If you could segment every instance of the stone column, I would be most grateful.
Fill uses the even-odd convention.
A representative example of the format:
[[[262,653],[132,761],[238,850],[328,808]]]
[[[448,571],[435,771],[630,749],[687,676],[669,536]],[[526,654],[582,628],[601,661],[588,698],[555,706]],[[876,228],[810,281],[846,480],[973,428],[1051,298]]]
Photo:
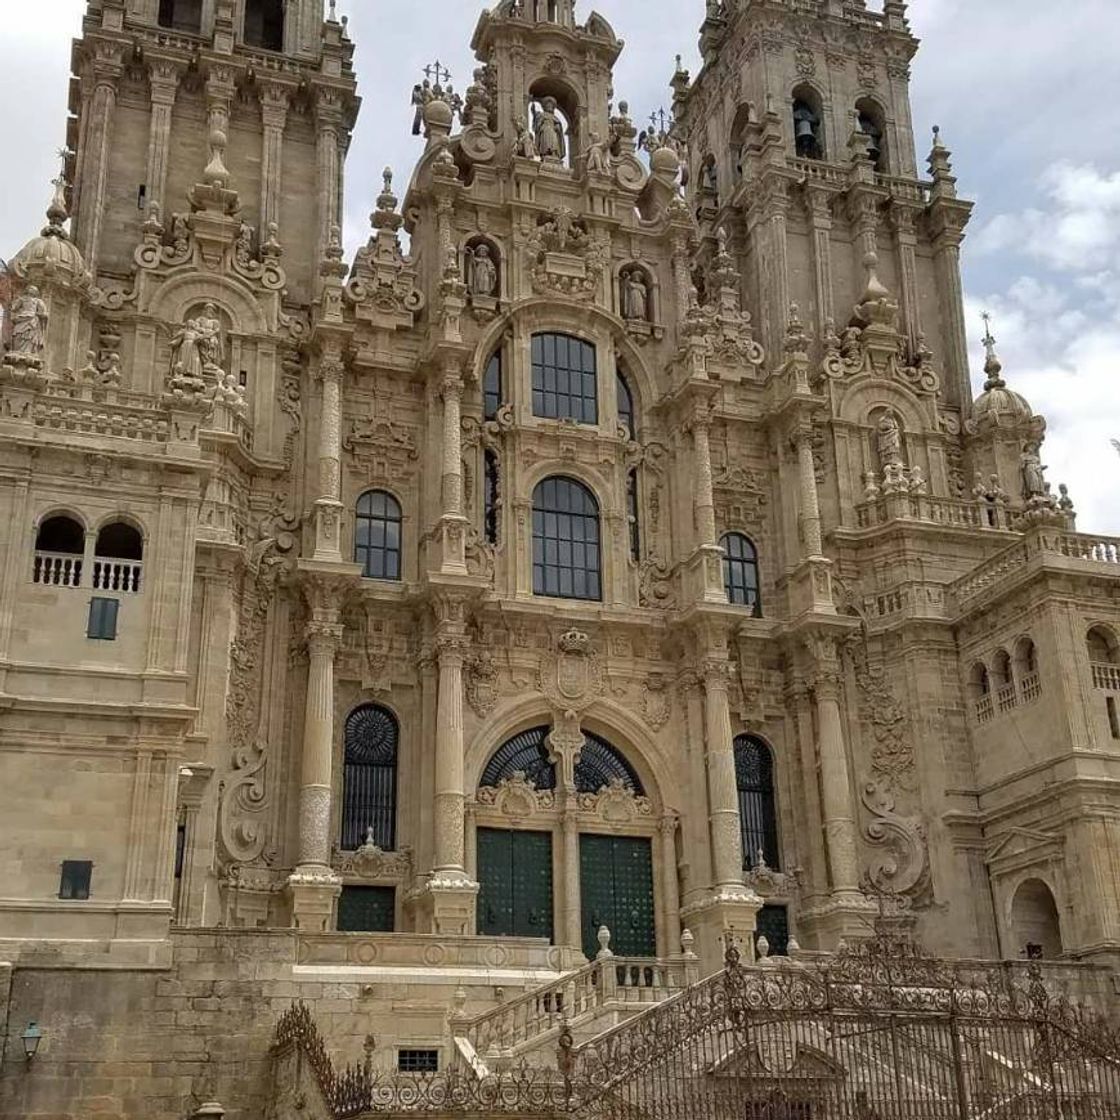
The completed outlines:
[[[763,322],[764,346],[769,355],[781,354],[789,306],[791,302],[789,277],[787,220],[790,203],[788,182],[780,178],[771,178],[765,182],[763,203],[764,257],[762,267],[763,273],[768,275],[769,282],[763,289],[765,293]]]
[[[955,390],[955,397],[965,417],[971,408],[972,394],[969,369],[967,331],[965,320],[960,258],[962,229],[947,223],[934,236],[934,260],[941,308],[943,317],[944,362],[949,379]]]
[[[828,859],[833,895],[855,895],[859,888],[855,811],[840,704],[841,685],[840,668],[835,639],[823,636],[812,640],[816,665],[812,687],[816,705],[823,823],[828,847]]]
[[[316,372],[322,386],[319,434],[319,496],[316,501],[316,534],[314,559],[326,561],[341,561],[340,540],[341,518],[341,396],[344,367],[338,347],[331,345],[321,358]]]
[[[912,352],[916,350],[922,331],[916,272],[916,251],[917,239],[915,230],[916,214],[912,208],[897,203],[891,207],[890,216],[895,235],[900,283],[902,321]]]
[[[340,890],[339,880],[330,867],[330,834],[334,735],[333,716],[334,692],[334,659],[342,641],[343,632],[338,607],[334,605],[329,587],[315,588],[309,587],[309,598],[313,598],[312,617],[305,630],[309,656],[300,782],[298,866],[289,879],[294,925],[298,928],[324,932],[330,928],[334,901]]]
[[[671,957],[679,951],[681,930],[680,915],[680,896],[678,874],[676,839],[678,819],[673,813],[664,814],[660,822],[660,837],[661,841],[660,862],[662,877],[662,902],[664,913],[665,944],[662,951],[663,956]]]
[[[801,532],[801,542],[804,558],[815,559],[822,557],[823,551],[821,520],[812,442],[813,436],[811,422],[806,421],[796,428],[793,437],[797,452],[799,484],[799,505]]]
[[[126,855],[124,884],[122,898],[128,902],[145,901],[150,892],[145,890],[145,878],[149,837],[148,820],[153,752],[150,747],[143,746],[136,750],[128,827],[129,840]]]
[[[318,214],[318,233],[316,259],[322,259],[331,237],[331,230],[340,224],[339,207],[339,133],[342,122],[341,94],[334,90],[325,89],[319,91],[316,106],[317,140]]]
[[[716,534],[714,500],[714,488],[709,435],[711,418],[706,408],[696,412],[691,422],[694,451],[696,527],[699,546],[715,546]]]
[[[580,874],[580,837],[578,820],[573,801],[565,807],[562,817],[563,908],[560,925],[560,942],[578,951],[582,950],[582,908]]]
[[[173,111],[179,82],[179,68],[171,62],[157,61],[150,68],[150,89],[151,111],[147,165],[147,177],[148,199],[159,203],[161,207],[166,206],[167,175]]]
[[[270,223],[280,224],[280,202],[282,195],[283,141],[288,111],[289,97],[287,87],[266,83],[260,93],[261,114],[263,134],[262,139],[261,177],[260,228],[262,242],[266,236]]]
[[[96,275],[96,264],[104,216],[110,159],[110,151],[117,96],[117,86],[122,70],[119,46],[99,43],[94,46],[95,51],[88,77],[94,87],[88,107],[90,118],[86,132],[86,146],[80,178],[82,195],[80,211],[80,225],[74,237],[90,271]]]
[[[727,682],[730,664],[722,660],[713,660],[706,665],[704,674],[707,779],[714,886],[717,892],[727,888],[741,892],[743,885],[743,858],[738,807],[733,740]]]

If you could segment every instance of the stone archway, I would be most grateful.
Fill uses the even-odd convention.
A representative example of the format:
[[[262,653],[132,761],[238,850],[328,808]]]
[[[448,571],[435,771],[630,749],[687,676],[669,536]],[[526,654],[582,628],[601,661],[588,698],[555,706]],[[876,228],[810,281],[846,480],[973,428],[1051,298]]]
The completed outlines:
[[[1030,958],[1057,959],[1063,954],[1063,947],[1059,913],[1052,891],[1046,883],[1037,878],[1029,878],[1020,883],[1016,889],[1011,901],[1011,919],[1012,945],[1017,953]]]

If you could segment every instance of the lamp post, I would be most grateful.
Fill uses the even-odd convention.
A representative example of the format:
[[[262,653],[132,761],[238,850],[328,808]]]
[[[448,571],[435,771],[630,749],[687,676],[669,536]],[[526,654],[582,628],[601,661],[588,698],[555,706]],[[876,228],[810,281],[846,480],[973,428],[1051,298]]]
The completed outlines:
[[[21,1036],[26,1061],[30,1063],[36,1055],[43,1036],[43,1031],[35,1021],[29,1021]]]

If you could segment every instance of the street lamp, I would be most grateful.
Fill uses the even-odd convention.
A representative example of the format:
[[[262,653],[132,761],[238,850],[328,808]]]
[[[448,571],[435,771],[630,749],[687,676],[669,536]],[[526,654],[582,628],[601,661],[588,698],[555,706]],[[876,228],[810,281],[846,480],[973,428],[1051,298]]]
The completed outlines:
[[[43,1036],[43,1031],[35,1021],[30,1021],[21,1035],[26,1061],[30,1063],[36,1054]]]

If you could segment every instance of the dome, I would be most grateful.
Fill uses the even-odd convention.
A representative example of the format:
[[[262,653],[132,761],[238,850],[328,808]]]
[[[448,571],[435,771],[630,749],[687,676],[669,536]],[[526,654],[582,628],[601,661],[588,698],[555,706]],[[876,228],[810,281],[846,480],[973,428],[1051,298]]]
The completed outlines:
[[[63,194],[64,181],[59,179],[55,181],[55,193],[47,212],[48,224],[16,254],[11,263],[13,271],[22,278],[68,283],[84,283],[89,280],[89,274],[81,253],[71,240],[63,225],[68,217]]]
[[[973,402],[972,421],[979,428],[1009,428],[1029,423],[1033,418],[1033,411],[1028,401],[1021,395],[1008,388],[1002,376],[1002,365],[995,351],[995,341],[989,332],[984,341],[987,352],[987,358],[984,369],[987,376],[982,394]]]

